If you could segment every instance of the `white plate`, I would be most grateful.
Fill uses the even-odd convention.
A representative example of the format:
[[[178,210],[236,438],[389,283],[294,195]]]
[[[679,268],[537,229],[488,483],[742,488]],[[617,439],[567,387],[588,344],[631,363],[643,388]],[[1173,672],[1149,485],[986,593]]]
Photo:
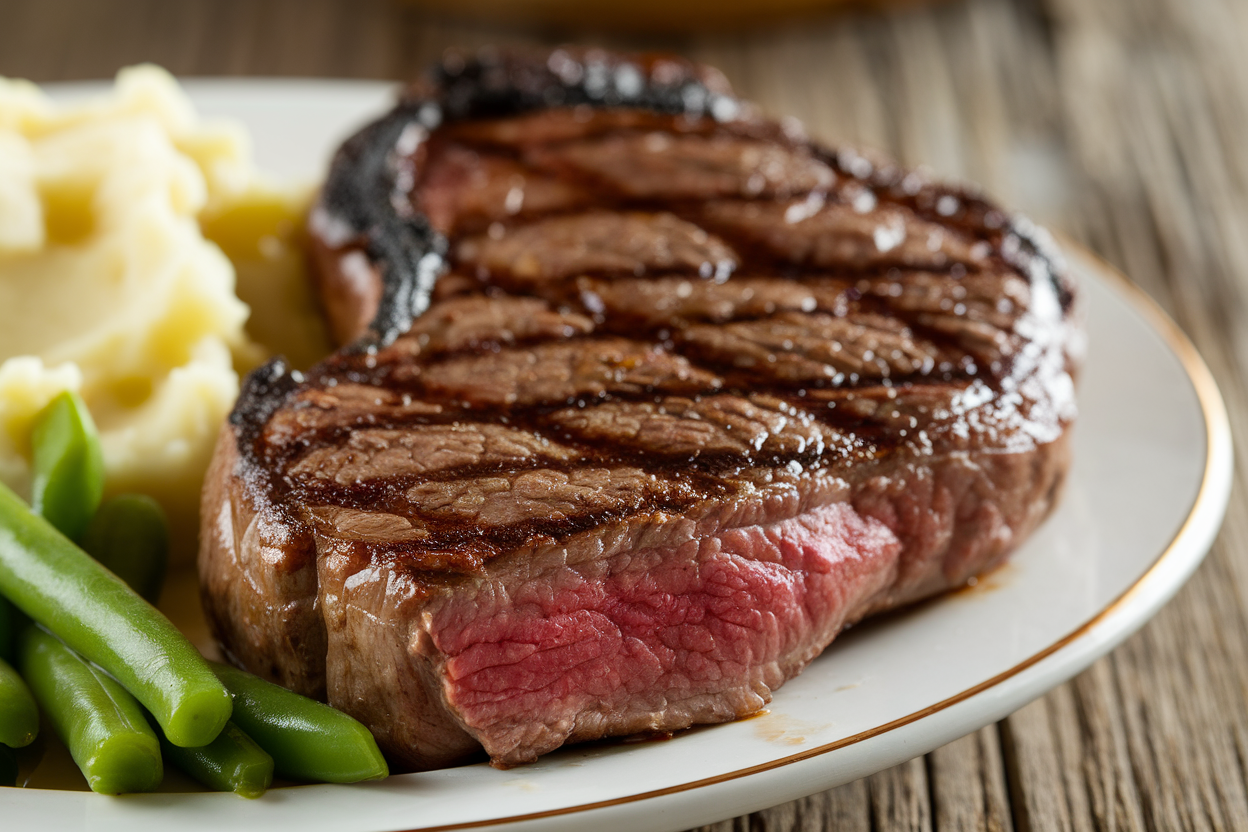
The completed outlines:
[[[359,786],[307,786],[275,789],[258,801],[208,793],[164,793],[111,798],[73,791],[0,789],[0,813],[6,828],[121,830],[300,828],[302,832],[461,829],[678,830],[742,814],[836,786],[923,753],[1002,717],[1078,672],[1141,626],[1185,582],[1213,541],[1228,500],[1231,475],[1230,435],[1222,402],[1207,369],[1183,335],[1149,300],[1089,254],[1068,246],[1068,252],[1086,297],[1090,347],[1081,387],[1074,465],[1063,505],[1007,565],[971,589],[858,627],[843,636],[802,675],[779,690],[767,714],[740,722],[690,731],[670,741],[573,747],[519,769],[501,772],[484,765],[402,776]],[[284,175],[314,177],[338,140],[369,114],[382,112],[391,88],[386,85],[336,82],[212,81],[187,84],[204,113],[238,116],[252,129],[260,164]]]

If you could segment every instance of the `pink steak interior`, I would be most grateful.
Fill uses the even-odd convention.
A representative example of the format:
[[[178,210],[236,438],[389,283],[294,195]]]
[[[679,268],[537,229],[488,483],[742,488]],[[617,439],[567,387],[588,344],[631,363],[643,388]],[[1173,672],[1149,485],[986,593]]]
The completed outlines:
[[[560,569],[557,582],[529,580],[457,598],[437,612],[431,630],[435,645],[446,656],[444,692],[447,701],[493,755],[523,741],[537,726],[564,727],[572,717],[593,722],[596,715],[631,713],[638,730],[646,730],[649,714],[687,707],[690,724],[704,720],[701,710],[713,696],[744,691],[729,699],[735,717],[760,709],[773,689],[822,648],[859,604],[891,579],[901,544],[880,521],[861,517],[847,504],[832,504],[773,525],[729,529],[717,535],[689,541],[673,550],[653,549],[627,552],[590,564],[591,573]]]

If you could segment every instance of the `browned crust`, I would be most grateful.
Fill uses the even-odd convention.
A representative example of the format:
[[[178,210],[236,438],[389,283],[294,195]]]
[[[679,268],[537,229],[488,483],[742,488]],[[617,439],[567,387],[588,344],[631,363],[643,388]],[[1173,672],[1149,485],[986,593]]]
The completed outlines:
[[[236,429],[228,423],[222,427],[210,469],[206,475],[202,501],[199,570],[201,598],[208,623],[227,657],[235,664],[301,694],[324,700],[326,640],[317,591],[316,561],[310,551],[314,544],[302,525],[287,523],[267,500],[267,493],[251,487],[241,470]]]
[[[382,279],[360,247],[329,246],[321,234],[308,234],[311,263],[310,273],[314,291],[326,320],[333,343],[338,346],[349,344],[365,332],[376,315],[382,296]]]

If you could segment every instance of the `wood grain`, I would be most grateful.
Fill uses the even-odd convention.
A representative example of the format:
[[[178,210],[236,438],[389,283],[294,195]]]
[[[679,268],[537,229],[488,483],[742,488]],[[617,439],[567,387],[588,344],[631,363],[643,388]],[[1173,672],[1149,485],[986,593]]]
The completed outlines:
[[[675,49],[723,67],[740,91],[776,114],[796,114],[821,138],[879,148],[908,164],[926,164],[946,177],[965,178],[1093,247],[1162,303],[1191,335],[1219,381],[1237,435],[1243,435],[1248,409],[1248,160],[1248,3],[1225,0],[966,0],[902,12],[818,17],[737,34],[590,37],[611,46]],[[704,827],[702,832],[810,832],[814,830],[1248,830],[1248,501],[1239,476],[1225,527],[1206,562],[1173,602],[1136,636],[1085,673],[1000,723],[871,778],[743,818]],[[47,81],[111,76],[119,66],[150,59],[186,75],[290,75],[409,78],[447,47],[551,41],[543,31],[484,27],[437,19],[412,6],[377,0],[187,0],[0,0],[0,73]],[[1237,461],[1248,462],[1248,444],[1240,444]]]

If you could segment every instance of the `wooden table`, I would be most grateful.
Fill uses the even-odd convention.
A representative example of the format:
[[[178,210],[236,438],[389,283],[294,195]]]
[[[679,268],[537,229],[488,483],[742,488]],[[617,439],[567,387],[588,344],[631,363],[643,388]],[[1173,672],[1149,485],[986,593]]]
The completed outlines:
[[[879,147],[908,164],[926,163],[942,175],[975,180],[1006,202],[1090,245],[1160,301],[1189,332],[1220,382],[1236,431],[1248,420],[1248,386],[1238,368],[1248,357],[1248,3],[1226,0],[967,0],[891,14],[832,15],[739,34],[587,39],[617,46],[674,49],[722,67],[741,92],[776,113],[798,115],[818,137]],[[1078,677],[1003,721],[921,757],[847,786],[707,828],[711,830],[1181,830],[1248,829],[1248,500],[1238,488],[1220,538],[1196,576],[1144,631]],[[378,0],[136,0],[0,0],[0,74],[50,81],[111,76],[120,66],[148,59],[183,75],[304,75],[402,79],[411,77],[449,45],[546,41],[551,37],[437,21],[411,6]]]

